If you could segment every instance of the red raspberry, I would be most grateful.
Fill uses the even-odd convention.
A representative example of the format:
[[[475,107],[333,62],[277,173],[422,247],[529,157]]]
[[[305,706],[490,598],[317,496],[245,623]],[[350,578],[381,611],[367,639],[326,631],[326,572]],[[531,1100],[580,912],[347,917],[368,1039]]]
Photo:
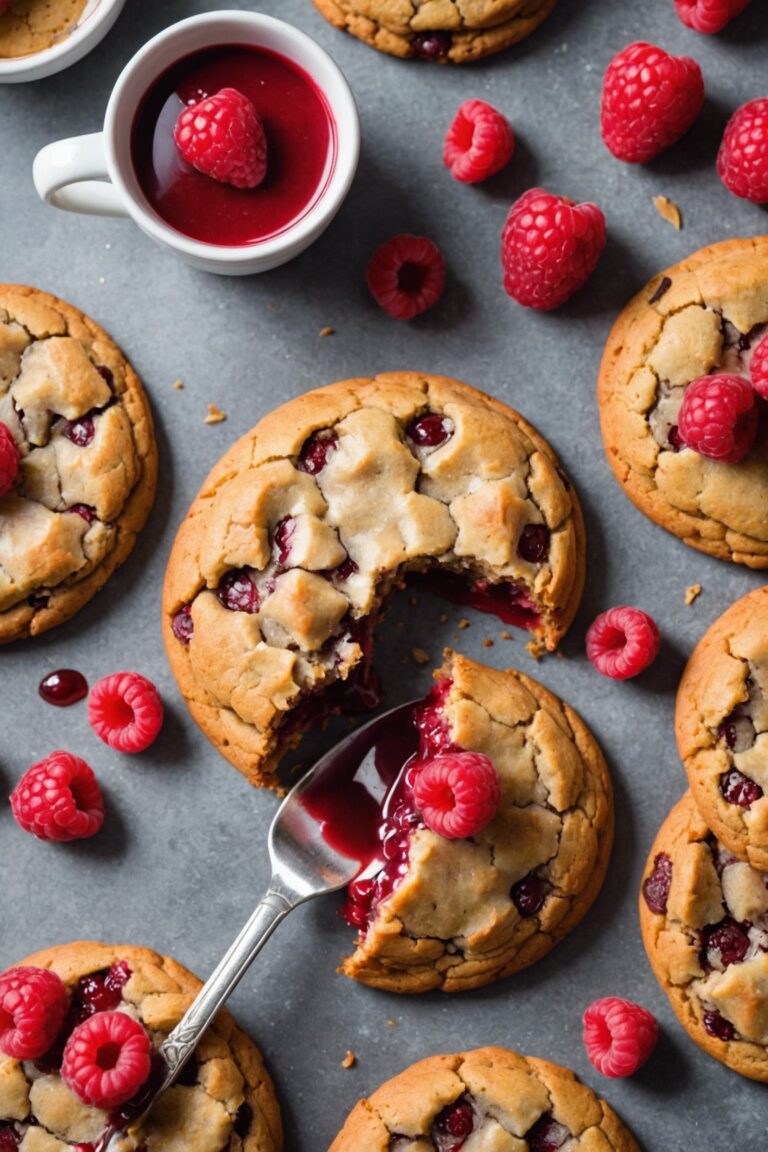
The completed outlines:
[[[198,171],[218,181],[245,189],[253,189],[263,182],[267,169],[267,143],[262,121],[250,100],[235,88],[223,88],[218,93],[186,108],[179,116],[174,129],[174,140],[183,158]]]
[[[642,610],[626,606],[618,606],[610,609],[598,616],[589,628],[586,638],[587,655],[598,672],[613,679],[625,679],[633,677],[646,669],[656,658],[660,645],[660,634],[655,621]]]
[[[676,11],[683,24],[700,33],[713,34],[722,30],[730,20],[742,13],[750,4],[752,0],[675,0]]]
[[[589,1059],[597,1070],[608,1077],[617,1078],[629,1076],[638,1070],[649,1058],[657,1043],[659,1032],[658,1024],[654,1016],[642,1006],[617,997],[606,997],[595,1001],[587,1008],[583,1016],[583,1040]]]
[[[601,114],[601,129],[604,142],[616,158],[631,163],[645,163],[667,149],[685,134],[701,112],[706,95],[700,66],[690,57],[673,57],[660,48],[644,42],[638,42],[630,45],[614,57],[607,70],[603,84]]]
[[[427,826],[439,835],[449,839],[460,839],[472,837],[485,829],[497,812],[502,797],[499,777],[493,764],[485,755],[469,752],[445,753],[425,763],[416,773],[413,785],[414,801]]]
[[[575,204],[572,200],[535,188],[524,194],[510,209],[502,234],[501,258],[506,293],[522,305],[544,311],[557,308],[585,283],[594,270],[606,242],[605,218],[601,210],[592,203]]]
[[[726,187],[736,196],[761,204],[768,203],[768,97],[748,102],[736,111],[726,127],[717,162],[718,172]]]
[[[129,1100],[148,1079],[151,1068],[151,1041],[143,1025],[124,1012],[115,1011],[97,1013],[76,1027],[67,1041],[64,1051],[61,1072],[62,1081],[84,1104],[110,1111]]]
[[[10,969],[0,976],[0,1050],[8,1057],[19,1060],[34,1060],[44,1055],[52,1046],[69,1010],[69,995],[59,976],[48,970],[29,966]]]
[[[456,180],[466,183],[481,182],[502,169],[512,158],[515,148],[515,139],[512,128],[506,118],[488,103],[478,99],[466,100],[460,107],[446,135],[443,153],[444,163]]]
[[[403,234],[388,241],[374,252],[367,269],[367,282],[374,299],[387,314],[396,319],[409,320],[423,313],[433,306],[442,297],[445,281],[445,263],[441,252],[431,239]]]
[[[758,413],[755,403],[755,392],[749,381],[738,375],[723,373],[696,379],[686,387],[678,418],[678,433],[684,444],[707,458],[727,463],[736,463],[746,456],[753,444],[757,430]]]
[[[55,751],[27,771],[19,781],[10,798],[13,816],[21,828],[42,840],[64,842],[91,837],[101,828],[104,817],[104,805],[98,782],[92,770],[83,759],[64,751]]]
[[[20,454],[10,430],[5,423],[0,421],[0,498],[8,493],[12,487],[18,471]]]
[[[750,363],[750,371],[752,384],[756,392],[762,397],[768,399],[768,336],[765,336],[756,346],[753,352]]]
[[[91,690],[88,702],[88,720],[97,735],[113,749],[126,753],[142,752],[151,745],[159,734],[163,721],[163,706],[161,698],[154,684],[142,675],[134,672],[121,672],[109,676],[97,682]]]

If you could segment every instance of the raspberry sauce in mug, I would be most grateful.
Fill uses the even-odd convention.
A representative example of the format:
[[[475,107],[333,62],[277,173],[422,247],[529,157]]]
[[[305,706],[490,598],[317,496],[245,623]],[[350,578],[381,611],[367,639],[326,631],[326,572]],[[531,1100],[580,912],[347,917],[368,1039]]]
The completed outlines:
[[[182,234],[208,244],[233,247],[250,245],[281,234],[303,217],[319,199],[332,176],[336,151],[336,128],[325,97],[306,72],[284,56],[263,48],[232,44],[193,53],[178,61],[160,75],[141,100],[133,123],[131,149],[134,170],[147,201],[161,219]],[[263,122],[268,143],[268,168],[264,182],[255,189],[239,189],[199,173],[180,156],[173,138],[174,125],[183,108],[228,87],[236,88],[251,101]]]

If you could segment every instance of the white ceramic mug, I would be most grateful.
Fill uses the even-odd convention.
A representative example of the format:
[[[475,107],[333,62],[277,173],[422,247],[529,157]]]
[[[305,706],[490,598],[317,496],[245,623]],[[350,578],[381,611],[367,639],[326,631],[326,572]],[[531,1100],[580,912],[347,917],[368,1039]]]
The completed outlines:
[[[150,237],[197,268],[225,275],[242,275],[265,271],[289,261],[317,239],[333,219],[348,193],[356,171],[360,145],[359,117],[351,90],[337,65],[309,36],[283,21],[261,14],[236,11],[223,11],[196,16],[175,24],[151,39],[130,61],[117,80],[107,107],[103,132],[55,142],[42,149],[35,158],[33,172],[36,189],[44,202],[64,210],[102,216],[128,216]],[[263,48],[282,55],[304,70],[325,96],[331,115],[335,154],[325,188],[303,216],[278,235],[243,246],[232,247],[202,242],[183,235],[164,221],[146,200],[134,169],[131,152],[131,128],[142,98],[162,73],[185,56],[217,45],[238,44]]]

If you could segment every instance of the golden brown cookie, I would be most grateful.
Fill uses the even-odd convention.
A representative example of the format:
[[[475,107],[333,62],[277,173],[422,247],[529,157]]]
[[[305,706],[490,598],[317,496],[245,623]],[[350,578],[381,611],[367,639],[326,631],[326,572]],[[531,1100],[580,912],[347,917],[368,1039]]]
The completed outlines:
[[[546,18],[555,6],[556,0],[312,0],[320,13],[336,27],[349,32],[371,46],[389,55],[441,62],[464,63],[474,61],[509,47],[530,35]]]
[[[282,1128],[273,1086],[258,1049],[223,1010],[200,1042],[188,1074],[159,1098],[144,1123],[131,1128],[119,1141],[120,1152],[281,1152]],[[85,1018],[94,1011],[88,1006],[95,982],[103,987],[106,976],[115,996],[108,1009],[125,1011],[144,1024],[157,1046],[179,1021],[201,986],[201,982],[173,960],[145,948],[81,942],[46,949],[19,963],[53,970],[69,989],[75,1014]],[[81,1103],[63,1083],[58,1073],[60,1055],[31,1064],[0,1056],[0,1133],[9,1126],[20,1140],[19,1152],[65,1152],[69,1148],[94,1144],[107,1127],[108,1114]]]
[[[66,37],[73,31],[84,11],[88,0],[11,0],[10,7],[0,15],[0,58],[20,57],[39,52],[51,47]]]
[[[488,396],[449,378],[402,372],[342,382],[301,395],[270,414],[226,453],[204,484],[178,534],[167,568],[164,595],[164,634],[171,665],[194,718],[224,756],[256,785],[274,785],[277,761],[322,709],[339,708],[341,691],[366,689],[373,627],[387,599],[408,572],[437,572],[448,596],[466,598],[528,628],[540,646],[554,649],[573,618],[584,583],[584,532],[579,504],[550,447],[516,412]]]
[[[640,918],[644,944],[654,971],[679,1020],[694,1041],[710,1055],[748,1078],[768,1082],[768,877],[732,855],[709,831],[689,791],[667,817],[654,843],[646,865],[640,899]]]
[[[435,1056],[416,1063],[358,1103],[331,1146],[330,1152],[433,1152],[451,1148],[453,1152],[486,1149],[490,1152],[556,1152],[640,1152],[636,1141],[609,1106],[578,1080],[572,1071],[536,1058],[524,1057],[506,1049],[489,1047],[455,1055]]]
[[[709,629],[695,649],[678,688],[676,712],[676,731],[679,751],[687,772],[692,794],[708,826],[729,850],[758,869],[768,872],[768,677],[768,587],[762,587],[735,602]]]
[[[141,383],[121,352],[103,330],[73,306],[31,287],[0,286],[0,420],[8,426],[22,455],[15,486],[0,501],[0,643],[40,633],[70,618],[91,598],[129,554],[151,508],[156,487],[157,455],[150,411]]]
[[[469,839],[447,839],[426,827],[416,811],[412,790],[405,786],[397,814],[381,829],[390,844],[386,864],[371,888],[370,877],[351,886],[347,917],[362,929],[354,953],[345,960],[342,971],[367,985],[395,992],[462,991],[500,979],[537,961],[582,919],[602,886],[613,841],[612,786],[601,750],[581,719],[547,689],[522,673],[491,669],[449,652],[429,699],[416,710],[415,721],[421,735],[417,760],[427,761],[447,750],[477,752],[491,759],[501,780],[502,796],[498,812],[484,831]],[[404,804],[418,822],[398,839]]]
[[[756,568],[768,568],[768,434],[764,423],[748,456],[735,465],[711,460],[682,445],[677,432],[678,414],[686,385],[697,378],[720,371],[748,376],[751,353],[768,326],[768,237],[726,241],[701,250],[653,279],[619,316],[609,337],[600,371],[598,393],[602,431],[608,460],[626,494],[648,517],[698,550]]]

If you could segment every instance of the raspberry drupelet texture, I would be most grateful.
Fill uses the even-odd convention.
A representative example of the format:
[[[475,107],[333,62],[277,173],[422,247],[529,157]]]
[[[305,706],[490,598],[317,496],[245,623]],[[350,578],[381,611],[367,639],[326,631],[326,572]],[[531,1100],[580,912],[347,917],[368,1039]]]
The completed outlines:
[[[657,1020],[648,1010],[632,1002],[616,997],[607,997],[594,1001],[586,1010],[583,1017],[583,1040],[589,1059],[597,1070],[608,1077],[619,1078],[632,1075],[647,1061],[656,1046],[659,1030]]]
[[[215,180],[243,189],[254,189],[264,181],[267,169],[267,142],[263,124],[250,100],[235,88],[223,88],[219,92],[184,109],[179,116],[174,129],[174,140],[183,159],[198,171]]]
[[[660,645],[660,634],[654,620],[646,613],[633,607],[619,606],[610,609],[598,616],[588,630],[586,638],[587,655],[598,672],[611,679],[626,679],[637,675],[646,669],[656,658]]]
[[[718,172],[724,184],[736,196],[761,204],[768,203],[768,98],[760,98],[745,104],[736,111],[726,127],[717,160]]]
[[[386,242],[374,252],[367,269],[367,283],[372,295],[381,308],[391,317],[402,320],[410,320],[430,309],[442,296],[445,283],[445,263],[441,252],[431,239],[403,233]]]
[[[448,839],[462,839],[477,835],[489,824],[497,812],[501,797],[500,780],[493,764],[485,755],[469,752],[449,752],[425,763],[416,773],[413,785],[414,801],[426,824],[431,830]]]
[[[163,706],[161,698],[153,683],[139,673],[123,672],[111,675],[97,682],[92,688],[88,702],[88,719],[93,729],[100,738],[113,749],[126,753],[136,753],[144,750],[151,745],[159,734],[163,721]]]
[[[52,1047],[69,1009],[69,996],[61,979],[49,970],[28,966],[11,969],[0,975],[0,1052],[15,1060],[34,1060],[44,1055]]]
[[[537,188],[526,192],[511,208],[502,233],[501,258],[506,292],[521,305],[544,311],[557,308],[585,283],[594,270],[606,242],[605,218],[599,207],[590,203],[576,204],[571,200]]]
[[[42,840],[64,842],[91,837],[101,828],[104,817],[104,805],[99,785],[92,770],[83,759],[64,751],[55,751],[27,771],[19,781],[10,798],[13,816],[21,828]]]
[[[630,45],[616,55],[608,66],[603,85],[601,108],[601,131],[605,144],[616,158],[631,163],[645,163],[669,148],[687,132],[701,112],[705,97],[704,82],[699,65],[690,57],[673,57],[660,48],[645,42],[638,42]]]
[[[756,392],[764,399],[768,399],[768,336],[765,336],[756,346],[753,352],[750,364],[751,381]]]
[[[443,156],[445,165],[456,180],[466,183],[478,183],[500,171],[512,158],[515,148],[515,138],[508,120],[493,107],[484,101],[472,98],[461,105],[445,137]]]
[[[10,430],[4,422],[0,421],[0,497],[6,495],[11,489],[17,475],[20,461],[20,454]]]
[[[124,1012],[112,1011],[97,1013],[76,1027],[66,1043],[61,1070],[61,1077],[65,1084],[84,1104],[110,1111],[131,1099],[148,1078],[151,1070],[151,1041],[143,1025]]]
[[[734,18],[744,12],[752,0],[675,0],[675,8],[682,23],[695,31],[706,34],[714,34],[719,32]]]
[[[723,373],[694,380],[686,387],[678,419],[678,432],[684,444],[705,457],[725,463],[737,463],[745,457],[752,446],[757,432],[758,414],[755,402],[756,394],[749,381],[738,375]]]

